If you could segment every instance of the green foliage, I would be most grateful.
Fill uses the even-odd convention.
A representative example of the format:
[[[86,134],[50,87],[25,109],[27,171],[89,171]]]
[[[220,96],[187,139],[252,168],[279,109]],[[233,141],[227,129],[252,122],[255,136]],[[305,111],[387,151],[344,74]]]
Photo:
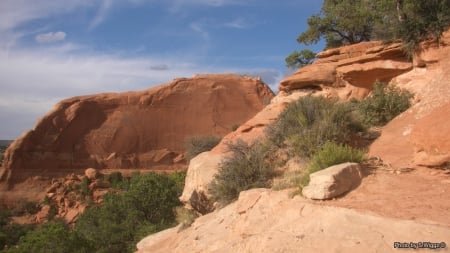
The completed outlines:
[[[30,231],[20,239],[19,247],[12,247],[5,251],[9,253],[27,253],[31,252],[36,253],[45,253],[49,252],[56,253],[60,253],[75,252],[73,248],[77,247],[77,252],[92,252],[90,248],[86,245],[84,241],[74,237],[70,232],[66,225],[61,222],[55,221],[51,221],[38,227],[34,230]]]
[[[343,163],[348,162],[352,162],[359,163],[363,160],[364,152],[360,150],[351,147],[347,145],[343,145],[337,144],[333,142],[326,142],[321,148],[311,159],[308,170],[310,174],[311,173],[327,168],[334,165]]]
[[[197,217],[197,216],[194,211],[180,206],[176,208],[176,220],[178,224],[182,224],[186,226],[188,226],[192,224],[195,220]]]
[[[91,191],[89,187],[90,182],[88,178],[87,177],[83,177],[80,184],[81,193],[83,197],[89,196],[91,195]]]
[[[376,39],[377,40],[391,41],[397,39],[402,39],[407,50],[410,54],[416,49],[419,42],[432,37],[438,39],[445,30],[449,28],[450,24],[450,0],[431,0],[427,1],[407,0],[402,1],[384,0],[324,0],[320,13],[313,15],[307,19],[308,29],[302,33],[297,39],[299,43],[308,45],[317,43],[322,39],[326,39],[326,47],[329,48]],[[403,4],[397,6],[398,2]]]
[[[186,153],[186,157],[188,161],[190,160],[199,154],[203,152],[211,150],[213,148],[220,142],[221,138],[215,136],[210,135],[206,136],[198,136],[192,137],[187,139],[185,145]]]
[[[22,224],[10,223],[5,225],[0,228],[0,249],[7,248],[11,247],[18,244],[21,237],[22,237],[34,229],[34,225],[26,224]]]
[[[312,63],[316,56],[316,54],[310,50],[305,49],[300,51],[295,51],[288,56],[285,60],[287,68],[288,67],[294,69],[300,68],[304,66],[308,65]]]
[[[347,103],[340,103],[321,97],[306,96],[291,104],[280,115],[278,121],[267,128],[267,136],[273,143],[280,147],[286,147],[294,152],[294,156],[310,157],[324,144],[328,141],[333,141],[337,143],[346,143],[349,139],[351,133],[361,130],[361,127],[353,114],[353,108]]]
[[[399,89],[398,87],[392,86],[387,86],[381,83],[376,83],[373,90],[371,95],[359,103],[358,107],[364,123],[369,126],[378,126],[386,124],[390,121],[395,117],[406,110],[411,106],[410,99],[414,96],[406,90]]]
[[[104,252],[113,253],[134,252],[136,243],[147,235],[167,228],[176,224],[174,209],[181,204],[178,199],[184,186],[185,172],[177,172],[169,175],[165,174],[149,173],[144,175],[134,174],[131,179],[124,179],[120,186],[127,189],[121,193],[107,193],[104,197],[102,205],[94,205],[87,209],[79,218],[72,231],[61,222],[51,221],[34,229],[15,224],[8,224],[10,213],[0,213],[0,247],[9,246],[4,252],[11,253],[38,252],[54,252],[77,253]],[[111,180],[116,181],[120,176],[111,176]]]
[[[15,216],[29,215],[36,214],[39,210],[39,208],[38,203],[33,202],[25,199],[20,199],[15,207],[12,211],[12,214]]]
[[[164,174],[150,173],[144,175],[134,174],[127,184],[128,188],[126,192],[119,194],[109,193],[104,196],[104,200],[102,206],[94,206],[88,209],[81,215],[76,224],[75,232],[90,242],[95,252],[133,252],[135,248],[135,243],[144,236],[166,228],[175,224],[175,219],[174,208],[180,204],[178,198],[182,192],[185,174],[180,172],[169,175]]]
[[[439,39],[441,35],[450,25],[450,0],[438,0],[416,1],[411,0],[405,1],[404,8],[404,12],[406,17],[404,21],[400,23],[399,32],[400,37],[403,41],[407,52],[411,54],[417,47],[420,41],[430,38]]]
[[[256,142],[248,146],[243,140],[239,140],[235,143],[228,145],[229,150],[233,153],[230,157],[226,158],[221,162],[219,170],[210,186],[210,192],[214,200],[222,204],[227,204],[238,198],[240,192],[248,189],[262,187],[270,187],[270,180],[275,175],[274,168],[274,152],[273,147],[265,143]]]
[[[23,236],[29,231],[33,230],[34,225],[29,225],[27,224],[23,225],[12,223],[10,221],[10,217],[12,216],[12,212],[2,207],[2,210],[0,210],[0,250],[9,247],[16,245],[19,241],[19,239]]]
[[[352,44],[364,41],[369,41],[378,34],[373,31],[385,31],[389,30],[389,23],[390,17],[395,9],[395,1],[379,0],[324,0],[321,12],[310,17],[307,21],[309,28],[298,37],[297,41],[307,45],[316,43],[322,38],[326,39],[327,47],[335,47],[347,44]]]
[[[109,182],[110,183],[112,188],[119,189],[121,188],[122,182],[125,180],[120,172],[113,172],[113,173],[105,175],[105,180]]]

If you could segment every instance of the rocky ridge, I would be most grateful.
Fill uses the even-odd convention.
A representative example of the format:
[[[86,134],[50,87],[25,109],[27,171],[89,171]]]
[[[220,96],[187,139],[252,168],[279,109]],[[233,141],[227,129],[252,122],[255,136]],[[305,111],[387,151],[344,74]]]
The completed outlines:
[[[185,169],[184,142],[187,137],[206,135],[222,136],[231,131],[233,125],[242,124],[263,108],[273,96],[272,91],[260,79],[228,74],[218,75],[198,75],[191,78],[179,78],[169,83],[142,91],[91,95],[66,99],[57,104],[52,111],[39,120],[33,130],[28,131],[10,145],[5,154],[3,166],[0,170],[0,180],[11,185],[35,176],[46,177],[63,177],[71,173],[82,174],[86,168],[91,167],[98,169],[143,169],[162,170]]]

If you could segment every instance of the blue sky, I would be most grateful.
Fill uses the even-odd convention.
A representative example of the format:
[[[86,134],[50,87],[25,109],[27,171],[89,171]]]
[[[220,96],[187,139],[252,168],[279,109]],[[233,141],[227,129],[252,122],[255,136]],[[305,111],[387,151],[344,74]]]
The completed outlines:
[[[65,98],[80,95],[105,92],[118,92],[144,89],[167,82],[178,77],[190,77],[198,73],[234,73],[259,76],[275,90],[279,81],[290,72],[285,66],[284,59],[288,54],[303,47],[296,42],[297,36],[306,29],[306,19],[319,11],[323,1],[288,0],[77,0],[0,0],[0,123],[0,139],[15,139],[24,131],[32,128],[37,120],[46,113],[59,101]],[[324,45],[309,47],[314,51],[320,51]]]

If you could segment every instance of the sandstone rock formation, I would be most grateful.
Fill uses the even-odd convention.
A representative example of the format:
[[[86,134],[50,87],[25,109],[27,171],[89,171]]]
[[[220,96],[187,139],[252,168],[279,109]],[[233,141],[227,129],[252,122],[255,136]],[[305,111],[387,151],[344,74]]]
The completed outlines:
[[[12,144],[6,152],[0,178],[13,183],[35,175],[58,177],[74,172],[79,173],[90,167],[97,169],[107,168],[112,169],[169,169],[179,165],[184,165],[183,156],[185,138],[197,135],[213,135],[222,136],[231,131],[232,126],[243,123],[264,107],[273,96],[272,91],[257,78],[224,74],[222,75],[198,75],[192,78],[181,78],[160,86],[141,91],[116,94],[102,94],[76,97],[64,100],[57,104],[54,109],[38,121],[34,129],[25,133]]]
[[[373,84],[376,80],[387,81],[400,74],[412,69],[413,64],[404,54],[399,43],[385,45],[380,42],[367,42],[354,45],[328,50],[318,54],[318,60],[311,65],[302,68],[294,74],[282,80],[279,86],[280,92],[269,105],[247,122],[242,125],[235,131],[227,135],[209,154],[205,154],[197,160],[191,162],[186,179],[186,186],[180,199],[188,205],[194,192],[208,196],[207,187],[212,180],[219,167],[220,155],[223,159],[227,154],[226,143],[233,142],[239,139],[249,142],[264,136],[264,130],[266,126],[276,121],[279,115],[287,105],[301,97],[309,94],[320,95],[327,97],[338,97],[342,99],[349,99],[353,97],[362,98],[370,92]],[[201,170],[208,173],[200,173],[196,171],[198,167],[197,163],[208,164],[208,166],[203,166]],[[193,175],[202,175],[200,179]]]
[[[138,253],[155,252],[212,252],[216,253],[227,252],[392,252],[398,250],[393,247],[395,242],[435,242],[441,248],[441,242],[447,242],[450,237],[450,228],[377,216],[343,208],[323,206],[312,204],[300,197],[290,198],[286,191],[276,192],[264,189],[254,189],[242,193],[237,201],[222,209],[199,218],[189,227],[183,230],[179,226],[147,237],[137,244]]]
[[[385,45],[380,42],[366,42],[327,50],[316,55],[318,59],[311,65],[306,66],[298,70],[297,72],[281,81],[279,89],[283,91],[290,91],[307,87],[313,87],[320,90],[333,87],[341,98],[346,99],[354,97],[360,99],[366,96],[372,88],[373,84],[376,80],[389,82],[393,78],[412,69],[413,65],[403,52],[400,43],[388,44]]]
[[[450,127],[448,123],[450,118],[450,29],[442,37],[439,44],[435,41],[423,42],[420,49],[415,56],[414,61],[417,67],[413,70],[394,78],[392,82],[403,88],[410,90],[415,96],[415,104],[408,110],[393,120],[384,127],[381,135],[370,148],[370,155],[381,157],[383,161],[397,168],[413,168],[417,166],[440,167],[450,163]]]
[[[319,200],[324,200],[333,198],[341,195],[357,187],[361,183],[362,175],[359,164],[355,163],[346,163],[342,164],[338,164],[314,173],[310,174],[310,181],[308,185],[302,189],[302,195],[310,199]]]

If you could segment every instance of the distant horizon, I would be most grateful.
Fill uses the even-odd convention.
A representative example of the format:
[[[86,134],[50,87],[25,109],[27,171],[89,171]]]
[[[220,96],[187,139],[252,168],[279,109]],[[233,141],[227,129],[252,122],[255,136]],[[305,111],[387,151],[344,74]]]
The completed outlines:
[[[19,1],[5,0],[0,3],[0,37],[0,86],[3,90],[0,94],[0,139],[17,139],[25,130],[33,128],[38,119],[50,111],[58,101],[70,97],[98,93],[140,90],[168,82],[176,78],[192,76],[199,73],[230,73],[260,76],[273,90],[277,89],[278,82],[293,71],[285,66],[284,58],[293,51],[308,48],[317,52],[324,48],[323,42],[307,48],[296,43],[297,36],[307,28],[307,18],[320,11],[322,1],[308,1],[286,0],[278,2],[267,0],[164,0],[125,0],[121,1],[101,0],[60,1],[44,0],[37,2],[30,0]]]

